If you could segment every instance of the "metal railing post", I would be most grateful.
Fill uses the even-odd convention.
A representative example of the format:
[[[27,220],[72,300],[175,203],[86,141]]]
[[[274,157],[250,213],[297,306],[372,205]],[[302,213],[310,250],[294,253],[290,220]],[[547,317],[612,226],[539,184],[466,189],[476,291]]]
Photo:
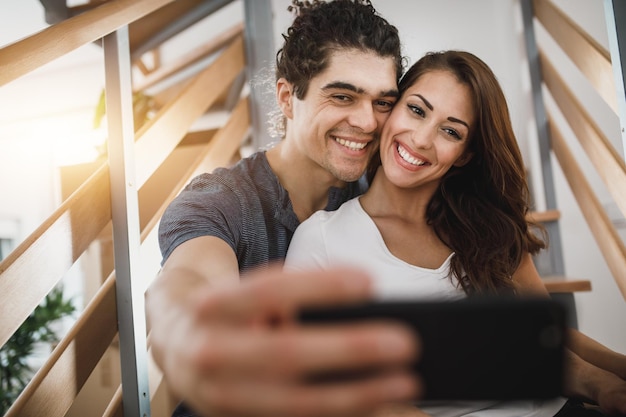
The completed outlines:
[[[614,74],[620,122],[623,152],[622,156],[626,161],[626,3],[622,0],[605,0],[605,11],[610,53],[611,53],[611,62]]]
[[[273,10],[271,0],[245,0],[244,5],[246,58],[247,62],[246,69],[246,74],[250,87],[250,111],[253,145],[254,149],[259,149],[269,144],[272,140],[268,132],[268,120],[270,111],[274,108],[273,103],[268,103],[269,97],[265,96],[268,80],[259,80],[258,77],[268,77],[274,65],[273,59],[275,55],[273,37]],[[270,100],[274,100],[273,94]]]
[[[538,49],[534,29],[532,0],[521,0],[524,25],[524,32],[530,75],[534,116],[536,121],[545,201],[547,210],[557,209],[556,194],[551,162],[551,148],[547,116],[542,91],[542,80]],[[558,222],[554,221],[545,225],[550,237],[549,257],[550,261],[550,274],[564,275],[564,267],[560,234]]]
[[[150,417],[150,404],[148,378],[146,327],[143,284],[140,278],[140,230],[138,200],[138,192],[135,182],[133,106],[132,102],[131,65],[129,46],[128,25],[103,38],[105,62],[106,94],[106,109],[108,124],[108,144],[113,231],[116,284],[116,296],[121,365],[123,409],[125,416]]]
[[[534,16],[532,0],[521,0],[524,29],[524,33],[531,83],[531,90],[534,113],[537,129],[537,138],[539,142],[539,151],[546,209],[551,210],[557,208],[556,199],[556,193],[551,162],[551,147],[547,115],[542,92],[542,79],[538,48],[534,28]],[[546,250],[535,256],[535,262],[540,275],[565,275],[562,242],[558,220],[543,223],[549,237],[549,246]],[[568,293],[553,294],[553,298],[560,300],[569,309],[569,324],[574,328],[578,328],[578,322],[576,314],[576,302],[573,294]]]

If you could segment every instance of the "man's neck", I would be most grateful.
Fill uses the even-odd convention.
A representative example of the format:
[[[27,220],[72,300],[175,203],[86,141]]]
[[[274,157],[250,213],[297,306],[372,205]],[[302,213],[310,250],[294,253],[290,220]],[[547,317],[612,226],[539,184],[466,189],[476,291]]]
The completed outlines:
[[[285,141],[266,152],[269,165],[277,176],[282,186],[288,191],[293,208],[299,220],[303,221],[316,211],[323,209],[327,206],[329,189],[334,186],[343,187],[345,183],[336,179],[333,175],[306,156],[291,147]]]

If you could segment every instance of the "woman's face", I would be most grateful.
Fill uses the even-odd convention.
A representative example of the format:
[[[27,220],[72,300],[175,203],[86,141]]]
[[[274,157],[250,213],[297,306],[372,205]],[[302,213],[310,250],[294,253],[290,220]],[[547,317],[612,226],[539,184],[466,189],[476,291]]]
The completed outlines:
[[[472,157],[466,151],[475,116],[469,88],[459,82],[453,74],[447,71],[438,70],[425,73],[405,92],[394,108],[382,131],[380,152],[383,169],[388,180],[397,186],[404,188],[422,187],[428,185],[435,189],[446,172],[453,166],[461,166]]]

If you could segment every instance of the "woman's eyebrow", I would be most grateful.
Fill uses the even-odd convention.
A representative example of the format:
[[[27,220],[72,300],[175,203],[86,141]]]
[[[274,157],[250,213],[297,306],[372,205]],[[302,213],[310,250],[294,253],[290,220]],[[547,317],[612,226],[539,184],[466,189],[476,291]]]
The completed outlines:
[[[458,119],[454,117],[448,117],[447,119],[452,122],[463,124],[465,126],[469,129],[469,125],[465,121]],[[434,108],[431,103],[420,94],[416,94],[424,103],[428,108],[432,111]]]
[[[428,108],[432,111],[434,108],[431,103],[420,94],[416,94],[424,103]]]
[[[449,121],[459,123],[465,125],[469,130],[469,127],[468,123],[467,123],[462,120],[452,117],[448,117],[448,119]]]

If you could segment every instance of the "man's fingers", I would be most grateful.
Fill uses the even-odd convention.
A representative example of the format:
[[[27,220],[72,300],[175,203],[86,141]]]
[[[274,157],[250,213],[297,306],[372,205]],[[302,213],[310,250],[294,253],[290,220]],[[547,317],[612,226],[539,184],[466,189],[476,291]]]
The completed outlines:
[[[422,388],[417,380],[406,372],[396,371],[390,373],[375,375],[363,379],[322,384],[307,384],[303,383],[287,385],[270,382],[264,384],[251,381],[245,383],[222,381],[218,384],[204,384],[202,396],[212,409],[203,411],[217,415],[230,415],[262,417],[304,417],[363,416],[385,403],[408,400],[418,398]]]
[[[248,322],[250,320],[288,320],[294,313],[302,308],[360,301],[372,298],[373,291],[371,281],[365,273],[352,269],[336,269],[324,271],[284,272],[276,266],[270,268],[256,271],[247,275],[238,287],[213,289],[199,296],[201,306],[198,313],[205,317],[220,317],[220,320],[228,317],[234,321]]]
[[[416,380],[408,367],[417,359],[419,343],[415,334],[401,323],[381,321],[328,325],[299,324],[294,320],[298,311],[305,308],[365,301],[371,299],[373,291],[369,277],[358,271],[345,269],[328,271],[286,272],[274,267],[252,273],[236,287],[212,288],[196,295],[195,301],[189,304],[198,325],[185,347],[191,366],[197,373],[196,395],[190,395],[189,401],[201,411],[216,415],[295,416],[318,417],[365,415],[385,402],[410,400],[420,392]],[[358,379],[318,379],[334,372],[355,372],[377,370]],[[202,409],[209,404],[212,409]]]
[[[231,329],[215,330],[208,334],[203,345],[197,345],[192,355],[199,369],[214,378],[248,377],[255,378],[301,380],[307,377],[326,373],[358,371],[367,369],[394,366],[402,366],[407,367],[417,360],[419,352],[419,343],[415,334],[409,329],[398,323],[384,322],[373,322],[348,325],[322,326],[295,326],[269,331],[259,331],[251,330],[243,332]]]

